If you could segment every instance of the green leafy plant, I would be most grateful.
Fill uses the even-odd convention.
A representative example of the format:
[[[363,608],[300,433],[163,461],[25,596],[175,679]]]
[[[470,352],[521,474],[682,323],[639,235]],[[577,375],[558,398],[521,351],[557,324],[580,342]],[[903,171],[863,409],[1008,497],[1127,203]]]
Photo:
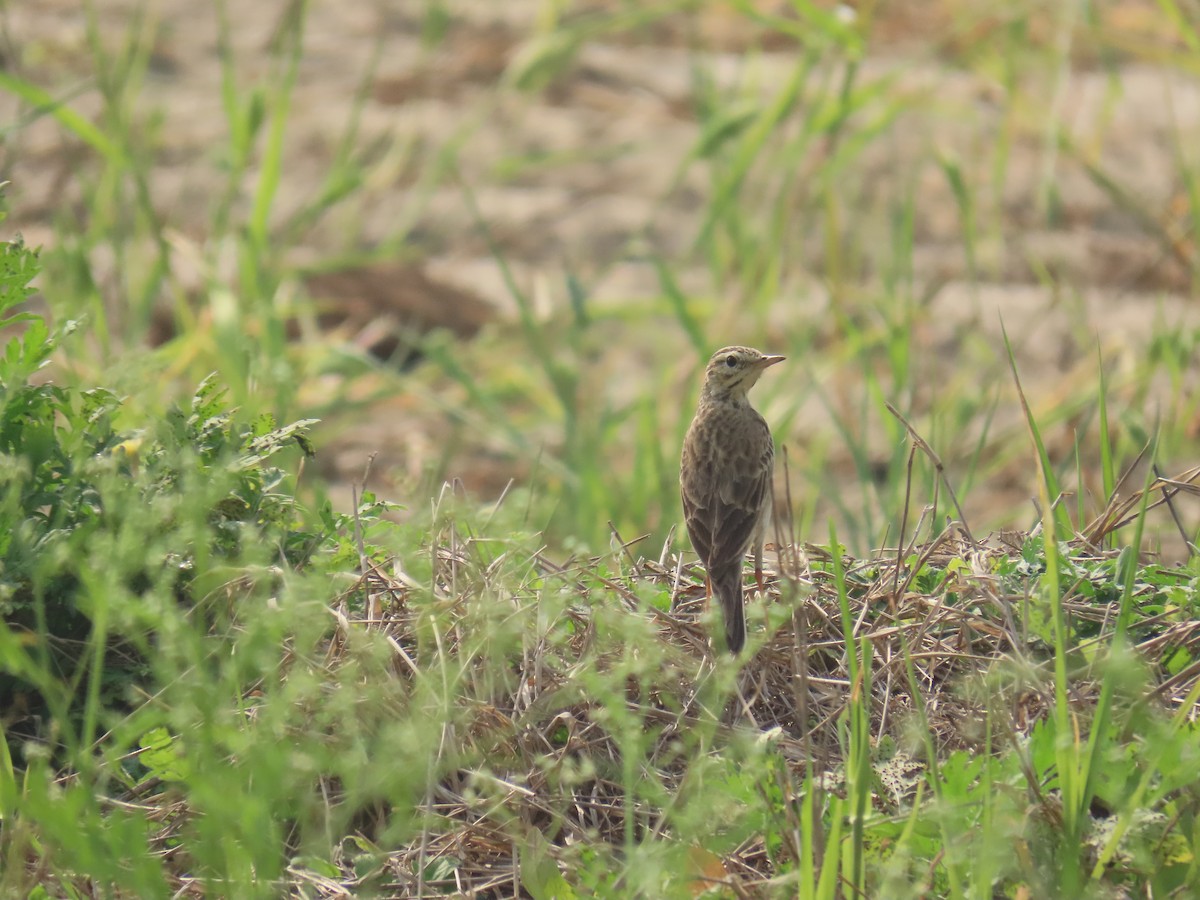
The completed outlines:
[[[120,633],[109,633],[111,612],[96,600],[96,584],[138,595],[166,590],[188,608],[203,601],[195,592],[197,575],[218,560],[238,561],[247,542],[272,546],[281,565],[302,566],[319,546],[324,532],[308,530],[285,483],[286,473],[268,461],[293,442],[308,451],[304,436],[311,420],[276,428],[267,416],[243,424],[226,404],[213,378],[204,382],[186,407],[172,409],[161,423],[149,423],[135,435],[116,430],[122,399],[104,388],[71,389],[32,377],[45,367],[75,322],[51,329],[42,316],[15,311],[31,294],[29,284],[38,272],[36,255],[18,242],[5,244],[0,289],[0,326],[23,330],[9,340],[0,362],[0,608],[10,634],[20,635],[21,653],[0,667],[0,703],[6,707],[27,693],[28,722],[48,710],[68,721],[82,714],[89,735],[101,705],[123,702],[130,684],[144,679],[155,628],[150,616],[143,634],[128,619]],[[185,518],[201,508],[205,535],[198,541]],[[184,511],[180,494],[195,491],[193,512]],[[133,532],[153,539],[136,546],[124,542]],[[107,547],[113,552],[101,560],[96,550]]]

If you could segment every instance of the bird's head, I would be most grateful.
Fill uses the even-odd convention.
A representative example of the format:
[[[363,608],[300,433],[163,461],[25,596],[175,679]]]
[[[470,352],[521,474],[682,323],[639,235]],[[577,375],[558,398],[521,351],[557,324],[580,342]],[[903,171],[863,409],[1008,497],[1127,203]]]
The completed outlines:
[[[705,396],[716,398],[723,396],[744,397],[766,368],[784,360],[784,356],[766,355],[752,348],[732,345],[717,351],[711,358],[707,366],[703,391]]]

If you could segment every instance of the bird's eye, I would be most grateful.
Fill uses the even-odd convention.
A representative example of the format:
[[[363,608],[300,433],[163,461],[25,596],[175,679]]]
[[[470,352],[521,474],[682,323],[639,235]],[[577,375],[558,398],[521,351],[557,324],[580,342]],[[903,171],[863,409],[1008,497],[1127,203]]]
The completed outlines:
[[[725,362],[728,367],[732,368],[737,365],[737,356],[731,355],[726,358]]]

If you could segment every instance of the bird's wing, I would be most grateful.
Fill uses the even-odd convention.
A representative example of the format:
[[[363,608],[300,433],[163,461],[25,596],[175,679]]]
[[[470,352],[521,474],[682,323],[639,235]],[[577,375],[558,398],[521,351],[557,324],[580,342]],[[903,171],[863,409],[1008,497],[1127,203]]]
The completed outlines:
[[[740,566],[763,517],[763,511],[771,490],[772,470],[772,454],[767,454],[762,464],[741,475],[726,480],[717,494],[713,521],[715,525],[709,567],[715,570],[725,564]]]
[[[765,421],[756,418],[753,432],[746,441],[726,442],[724,456],[696,451],[717,446],[711,441],[690,441],[686,444],[681,491],[687,526],[694,547],[710,571],[732,566],[739,567],[757,528],[770,492],[773,468],[773,448]],[[745,452],[736,452],[738,446],[745,447]]]
[[[706,566],[711,554],[713,537],[712,492],[709,486],[712,482],[712,462],[707,453],[702,458],[697,451],[697,443],[690,432],[685,442],[681,469],[680,488],[686,526],[694,549]]]

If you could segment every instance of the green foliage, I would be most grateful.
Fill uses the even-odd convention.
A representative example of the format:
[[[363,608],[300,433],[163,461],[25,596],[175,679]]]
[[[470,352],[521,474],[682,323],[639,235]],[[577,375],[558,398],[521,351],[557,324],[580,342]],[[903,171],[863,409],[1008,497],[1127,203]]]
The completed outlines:
[[[16,314],[5,319],[24,328],[10,340],[0,363],[0,610],[15,653],[0,664],[0,702],[7,709],[21,696],[27,718],[9,734],[48,741],[53,750],[77,751],[92,741],[103,709],[126,706],[133,686],[145,683],[162,621],[133,604],[178,601],[184,610],[203,608],[212,566],[242,564],[253,546],[259,558],[294,568],[304,565],[321,543],[323,532],[305,530],[283,471],[268,461],[287,445],[303,441],[309,420],[277,429],[267,418],[241,424],[212,379],[203,383],[187,406],[172,409],[161,423],[148,423],[136,436],[120,432],[113,425],[122,412],[122,400],[106,388],[74,389],[29,379],[47,363],[72,323],[51,331],[40,316]],[[6,245],[7,275],[0,283],[0,314],[7,314],[28,296],[28,282],[37,274],[36,255],[16,243]],[[56,729],[45,733],[34,724],[49,713]]]

